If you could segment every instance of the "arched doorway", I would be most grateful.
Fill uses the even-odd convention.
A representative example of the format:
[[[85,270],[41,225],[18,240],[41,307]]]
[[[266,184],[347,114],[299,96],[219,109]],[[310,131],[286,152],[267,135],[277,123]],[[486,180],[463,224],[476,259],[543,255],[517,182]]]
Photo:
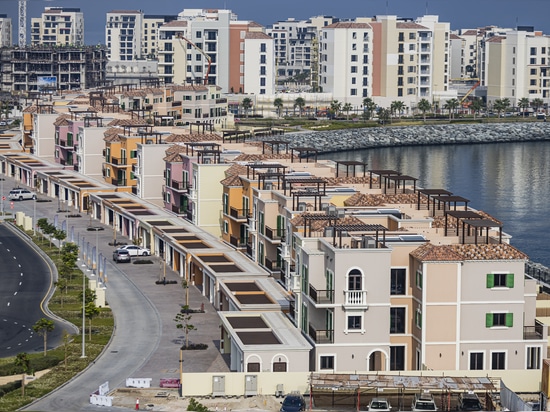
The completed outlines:
[[[368,355],[367,362],[367,367],[368,371],[386,371],[387,358],[386,354],[381,350],[375,350]]]

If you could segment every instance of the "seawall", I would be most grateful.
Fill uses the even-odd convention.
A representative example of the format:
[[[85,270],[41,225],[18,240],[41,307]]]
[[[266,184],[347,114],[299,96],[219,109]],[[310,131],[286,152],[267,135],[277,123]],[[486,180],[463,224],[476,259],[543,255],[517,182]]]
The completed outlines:
[[[285,139],[290,140],[292,147],[314,147],[321,153],[394,146],[489,143],[550,140],[550,122],[527,122],[525,123],[498,123],[476,124],[454,124],[407,126],[393,126],[338,130],[334,131],[322,131],[290,133],[285,134]]]

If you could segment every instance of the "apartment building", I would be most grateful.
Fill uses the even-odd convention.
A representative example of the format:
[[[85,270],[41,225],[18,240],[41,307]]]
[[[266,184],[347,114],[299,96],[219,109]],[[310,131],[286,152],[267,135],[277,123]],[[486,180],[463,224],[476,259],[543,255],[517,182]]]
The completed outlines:
[[[69,46],[82,46],[85,44],[84,37],[84,16],[79,8],[51,7],[46,7],[40,18],[31,18],[31,45],[45,45],[58,46],[62,45]]]
[[[5,14],[0,14],[0,47],[10,47],[13,45],[13,41],[12,20]]]
[[[497,99],[509,99],[512,106],[517,106],[518,101],[524,97],[530,100],[541,99],[545,105],[550,103],[550,51],[550,38],[530,28],[521,28],[517,30],[507,31],[504,35],[492,36],[484,42],[483,58],[487,90],[487,102],[489,106]]]
[[[257,95],[274,95],[276,91],[275,86],[274,42],[270,36],[261,32],[248,32],[245,37],[244,46],[244,89],[246,93]]]
[[[450,24],[439,22],[437,16],[423,16],[416,19],[399,19],[395,16],[377,16],[370,24],[374,30],[373,57],[373,80],[372,95],[382,107],[389,107],[392,101],[397,99],[404,102],[407,107],[415,107],[417,102],[423,98],[430,100],[435,94],[447,91],[450,80],[449,54]]]
[[[22,146],[24,151],[35,155],[47,161],[54,161],[55,135],[55,122],[59,115],[54,109],[53,104],[40,101],[33,105],[28,107],[23,110],[23,133]]]
[[[45,90],[77,90],[93,88],[104,85],[105,79],[105,69],[107,61],[107,49],[103,46],[76,46],[54,47],[50,45],[41,45],[22,49],[18,48],[9,48],[0,50],[0,62],[3,72],[1,88],[6,91],[21,92],[27,92]]]
[[[106,44],[109,51],[108,56],[109,60],[114,61],[130,61],[142,58],[143,24],[144,16],[142,10],[112,10],[106,14],[106,25],[105,32]]]
[[[338,22],[327,26],[322,29],[319,41],[319,88],[324,92],[332,93],[334,99],[344,104],[350,104],[358,108],[362,103],[363,99],[373,95],[373,30],[369,23],[355,22]]]

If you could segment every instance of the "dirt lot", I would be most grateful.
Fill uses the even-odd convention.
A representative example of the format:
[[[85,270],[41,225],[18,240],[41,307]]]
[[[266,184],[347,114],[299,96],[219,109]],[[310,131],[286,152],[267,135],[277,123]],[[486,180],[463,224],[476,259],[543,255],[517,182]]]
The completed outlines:
[[[176,389],[161,389],[157,388],[143,389],[122,388],[112,392],[113,400],[113,406],[135,409],[137,399],[139,399],[139,410],[162,411],[179,411],[186,410],[189,403],[189,399],[179,397]],[[251,397],[243,397],[225,398],[221,397],[213,398],[194,398],[199,402],[208,407],[210,411],[252,411],[257,412],[268,411],[270,412],[279,410],[282,399],[274,396],[255,396]]]

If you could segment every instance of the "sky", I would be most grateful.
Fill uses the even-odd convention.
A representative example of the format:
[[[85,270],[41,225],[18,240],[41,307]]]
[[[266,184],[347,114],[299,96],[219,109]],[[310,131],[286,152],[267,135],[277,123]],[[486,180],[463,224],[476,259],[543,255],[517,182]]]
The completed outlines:
[[[185,8],[210,8],[229,9],[236,13],[240,20],[253,20],[265,26],[291,18],[300,20],[319,15],[326,15],[341,18],[370,17],[377,15],[396,15],[400,17],[414,18],[427,14],[439,15],[439,21],[451,22],[451,29],[472,28],[494,25],[509,28],[519,26],[532,26],[550,36],[550,0],[313,0],[181,0],[27,0],[27,22],[29,26],[31,17],[39,17],[45,7],[78,7],[83,11],[85,22],[85,44],[105,43],[105,21],[107,12],[114,9],[141,9],[146,14],[162,14],[175,15]],[[18,0],[0,0],[0,14],[8,14],[12,19],[14,28],[13,39],[17,42],[18,18]]]

